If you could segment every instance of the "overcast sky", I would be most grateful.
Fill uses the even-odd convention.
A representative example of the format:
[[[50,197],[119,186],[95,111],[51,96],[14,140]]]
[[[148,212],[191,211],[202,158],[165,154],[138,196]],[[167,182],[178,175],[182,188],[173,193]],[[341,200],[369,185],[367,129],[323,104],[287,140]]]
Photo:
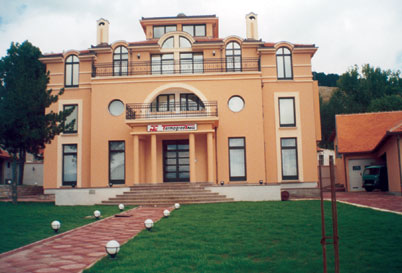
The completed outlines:
[[[220,38],[235,35],[246,38],[245,15],[251,11],[258,14],[259,35],[262,40],[268,42],[288,41],[292,43],[313,43],[320,48],[313,59],[313,71],[329,73],[342,73],[355,64],[360,66],[367,63],[385,69],[402,70],[402,0],[252,0],[196,0],[98,0],[0,0],[0,56],[4,56],[12,41],[17,42],[29,41],[41,49],[42,53],[59,52],[71,49],[84,50],[96,43],[96,20],[102,17],[110,21],[110,42],[124,39],[128,42],[141,41],[146,39],[139,23],[140,17],[175,16],[182,11],[187,15],[199,15],[216,14],[220,20]]]

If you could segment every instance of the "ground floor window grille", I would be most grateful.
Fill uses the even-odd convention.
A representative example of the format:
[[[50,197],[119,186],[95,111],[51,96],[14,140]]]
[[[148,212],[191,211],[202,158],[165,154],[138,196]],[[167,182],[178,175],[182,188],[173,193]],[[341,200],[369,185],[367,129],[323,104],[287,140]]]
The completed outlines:
[[[110,141],[109,144],[109,183],[116,184],[124,184],[125,182],[125,142],[123,141]]]
[[[282,167],[282,179],[285,180],[297,180],[298,178],[298,172],[297,149],[297,139],[295,138],[281,138],[281,145]]]
[[[62,148],[63,150],[63,156],[62,181],[62,185],[65,186],[75,186],[77,183],[77,144],[64,144]]]
[[[242,181],[246,180],[246,166],[245,139],[244,137],[240,137],[238,138],[229,138],[229,163],[230,181]]]

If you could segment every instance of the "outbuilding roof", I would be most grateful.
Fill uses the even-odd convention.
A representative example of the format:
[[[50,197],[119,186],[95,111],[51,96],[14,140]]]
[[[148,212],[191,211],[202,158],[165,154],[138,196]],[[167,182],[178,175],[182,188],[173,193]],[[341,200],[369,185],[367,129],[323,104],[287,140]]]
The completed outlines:
[[[354,114],[336,115],[336,127],[338,151],[340,153],[357,153],[370,152],[374,151],[377,147],[387,135],[398,132],[402,134],[402,111],[396,111],[392,112],[386,112],[370,113]]]

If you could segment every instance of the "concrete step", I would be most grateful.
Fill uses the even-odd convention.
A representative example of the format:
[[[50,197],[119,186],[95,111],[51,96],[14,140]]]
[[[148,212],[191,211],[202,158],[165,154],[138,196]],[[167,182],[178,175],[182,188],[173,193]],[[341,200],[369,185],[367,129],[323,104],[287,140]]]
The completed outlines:
[[[174,202],[166,202],[162,201],[154,202],[145,202],[147,201],[141,202],[125,202],[124,205],[130,205],[151,206],[171,206],[175,204],[175,203],[186,204],[198,204],[215,203],[219,203],[234,202],[234,200],[232,199],[227,198],[224,200],[220,200],[200,201],[196,201],[178,200]],[[123,202],[104,201],[100,204],[103,205],[117,205]]]
[[[219,193],[209,192],[204,191],[198,192],[191,191],[185,192],[173,192],[162,191],[154,193],[146,192],[129,192],[118,195],[115,197],[120,197],[124,196],[131,197],[136,197],[141,196],[148,197],[148,196],[156,198],[167,196],[212,196],[219,195]]]
[[[217,196],[213,197],[180,197],[160,198],[156,199],[154,198],[109,198],[109,201],[123,202],[122,203],[129,201],[128,202],[133,201],[131,202],[140,201],[150,201],[148,202],[156,201],[154,202],[163,201],[167,201],[186,200],[190,201],[217,200],[224,200],[227,198],[223,196]]]
[[[114,205],[122,203],[126,205],[133,205],[154,206],[171,205],[175,203],[191,204],[192,203],[206,203],[229,202],[233,201],[233,199],[226,198],[226,196],[217,193],[213,193],[209,190],[205,190],[205,186],[210,186],[210,183],[183,183],[178,182],[174,183],[144,184],[131,186],[129,191],[102,202],[102,204]]]

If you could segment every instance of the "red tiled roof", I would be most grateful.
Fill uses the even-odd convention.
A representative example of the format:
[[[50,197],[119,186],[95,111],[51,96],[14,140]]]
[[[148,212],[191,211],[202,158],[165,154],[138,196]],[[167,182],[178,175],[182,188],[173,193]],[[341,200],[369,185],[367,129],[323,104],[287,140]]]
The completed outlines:
[[[156,44],[158,43],[156,39],[154,40],[148,40],[135,42],[131,42],[130,41],[129,46],[134,46],[138,45],[136,46],[145,45]]]
[[[395,126],[393,127],[389,130],[387,131],[390,133],[402,133],[402,122],[399,123]]]
[[[195,41],[198,42],[202,43],[211,42],[221,42],[224,40],[220,38],[212,38],[198,37],[194,37]]]
[[[11,157],[8,152],[1,149],[0,150],[0,158],[10,158]]]
[[[402,111],[396,111],[394,112],[366,113],[362,114],[336,115],[336,127],[338,143],[338,151],[341,153],[353,153],[370,152],[374,150],[387,134],[389,131],[397,126],[396,130],[402,130]]]

